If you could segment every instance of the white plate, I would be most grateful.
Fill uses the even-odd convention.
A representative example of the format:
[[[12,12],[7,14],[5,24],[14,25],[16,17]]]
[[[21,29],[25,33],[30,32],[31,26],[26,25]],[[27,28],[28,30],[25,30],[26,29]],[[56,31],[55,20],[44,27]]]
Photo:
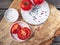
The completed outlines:
[[[30,10],[29,11],[25,11],[21,9],[21,13],[24,20],[28,23],[33,25],[37,25],[41,24],[45,22],[49,16],[49,14],[50,12],[48,3],[45,1],[40,5],[37,5]]]
[[[22,21],[18,21],[18,22],[13,23],[10,28],[9,33],[10,33],[10,37],[15,41],[19,42],[23,42],[29,39],[23,40],[19,39],[17,34],[14,34],[10,32],[12,27],[15,23],[17,23],[23,28],[24,27],[28,27],[30,30],[30,28],[27,23],[26,23]],[[32,36],[32,32],[31,30],[31,34]]]
[[[19,14],[17,10],[13,8],[10,8],[6,10],[4,14],[4,16],[6,20],[6,21],[11,22],[13,22],[17,20],[19,16]]]

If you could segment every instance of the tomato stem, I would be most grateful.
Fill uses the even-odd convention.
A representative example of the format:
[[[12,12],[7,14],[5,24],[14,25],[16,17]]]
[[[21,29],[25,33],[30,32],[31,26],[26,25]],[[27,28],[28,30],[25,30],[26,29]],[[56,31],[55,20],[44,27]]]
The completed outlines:
[[[24,5],[28,5],[30,3],[26,2],[25,1]]]

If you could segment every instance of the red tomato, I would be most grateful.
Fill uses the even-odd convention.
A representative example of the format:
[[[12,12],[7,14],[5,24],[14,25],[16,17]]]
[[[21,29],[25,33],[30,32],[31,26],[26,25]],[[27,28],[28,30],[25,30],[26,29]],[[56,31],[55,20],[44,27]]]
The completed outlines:
[[[37,5],[41,4],[41,3],[45,1],[43,0],[33,0],[33,2]]]
[[[29,0],[24,0],[20,3],[20,7],[24,10],[30,10],[32,7],[32,2]]]
[[[20,31],[21,27],[18,23],[16,23],[12,26],[11,30],[11,34],[12,33],[16,34],[18,31],[19,29]]]
[[[18,31],[18,37],[23,40],[24,40],[30,37],[31,33],[31,30],[29,28],[26,27],[22,28],[22,29]]]

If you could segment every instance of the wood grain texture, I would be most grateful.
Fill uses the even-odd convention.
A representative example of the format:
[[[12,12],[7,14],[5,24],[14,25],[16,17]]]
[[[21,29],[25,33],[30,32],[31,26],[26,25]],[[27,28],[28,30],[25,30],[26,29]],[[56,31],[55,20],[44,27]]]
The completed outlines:
[[[16,42],[13,40],[12,39],[9,35],[9,29],[12,23],[7,22],[4,17],[3,19],[2,19],[0,23],[0,42],[4,42],[1,44],[6,45],[41,45],[41,43],[50,39],[53,37],[54,37],[54,35],[58,28],[60,28],[60,11],[59,11],[53,6],[49,4],[50,10],[50,15],[46,22],[43,24],[36,26],[35,26],[28,24],[32,29],[33,32],[34,30],[34,34],[31,38],[31,39],[28,40],[28,41],[20,43]],[[9,8],[14,8],[18,10],[20,15],[19,19],[17,20],[20,21],[24,21],[21,16],[20,12],[20,8],[19,3],[20,5],[21,0],[14,0],[10,6]],[[2,36],[2,34],[3,34],[3,35]],[[50,43],[50,42],[49,41],[49,43]],[[45,44],[46,44],[46,43],[45,42]]]
[[[54,39],[55,38],[60,35],[60,28],[58,29],[57,30],[54,35],[55,36],[50,39],[41,43],[41,45],[51,45]]]

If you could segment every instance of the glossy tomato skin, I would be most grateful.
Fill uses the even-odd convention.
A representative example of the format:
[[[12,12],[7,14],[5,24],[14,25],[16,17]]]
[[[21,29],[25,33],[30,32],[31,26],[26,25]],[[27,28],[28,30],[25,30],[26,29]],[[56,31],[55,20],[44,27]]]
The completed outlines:
[[[26,11],[30,10],[32,7],[32,2],[29,0],[22,0],[22,2],[20,4],[21,9],[25,10]]]
[[[23,28],[19,31],[18,30],[18,35],[19,39],[24,40],[28,39],[29,38],[31,34],[31,30],[29,28],[25,27]],[[23,33],[23,34],[22,35],[22,33]]]
[[[34,0],[32,1],[36,4],[34,5],[38,5],[44,2],[44,0]]]
[[[16,23],[12,26],[11,31],[11,33],[16,34],[17,34],[18,30],[22,29],[21,28],[21,26],[17,23]]]

